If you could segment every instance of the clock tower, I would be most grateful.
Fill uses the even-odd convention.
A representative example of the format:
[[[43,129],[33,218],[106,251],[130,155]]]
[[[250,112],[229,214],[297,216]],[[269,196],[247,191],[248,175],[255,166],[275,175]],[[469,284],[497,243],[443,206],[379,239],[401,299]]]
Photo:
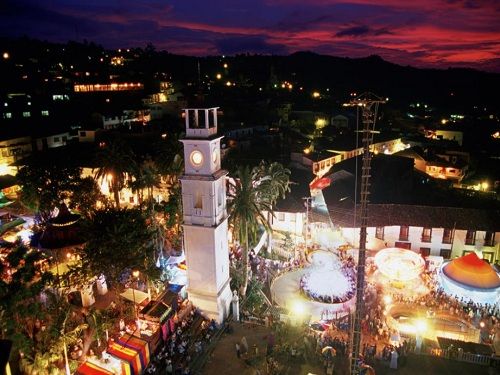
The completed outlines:
[[[220,146],[220,141],[222,137],[217,135],[217,107],[205,109],[184,109],[186,136],[181,141],[184,147],[185,174],[181,177],[183,214],[184,246],[186,256],[188,279],[188,298],[209,317],[221,323],[228,315],[232,296],[229,284],[228,219],[226,204],[226,189],[225,178],[228,172],[221,169]]]

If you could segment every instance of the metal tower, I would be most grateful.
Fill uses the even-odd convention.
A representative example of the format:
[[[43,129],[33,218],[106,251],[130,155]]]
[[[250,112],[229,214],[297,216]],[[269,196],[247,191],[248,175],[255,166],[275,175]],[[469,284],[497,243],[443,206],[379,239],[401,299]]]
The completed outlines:
[[[370,180],[371,156],[370,147],[373,142],[373,136],[376,131],[374,130],[378,111],[378,105],[386,101],[371,93],[365,93],[350,101],[350,106],[358,106],[361,112],[363,128],[360,132],[362,136],[363,151],[360,196],[360,227],[359,254],[357,268],[356,297],[356,305],[351,330],[351,356],[350,371],[351,375],[358,375],[360,371],[358,359],[360,355],[361,337],[361,321],[364,316],[365,263],[366,263],[366,246],[368,215],[368,209]],[[356,204],[354,209],[357,209]]]

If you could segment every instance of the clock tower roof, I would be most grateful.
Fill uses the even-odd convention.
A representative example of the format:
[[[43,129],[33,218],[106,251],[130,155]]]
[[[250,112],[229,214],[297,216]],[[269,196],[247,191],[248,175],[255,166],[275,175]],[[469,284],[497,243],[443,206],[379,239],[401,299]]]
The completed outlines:
[[[186,139],[210,139],[217,138],[217,127],[218,123],[217,118],[217,111],[219,107],[213,107],[211,108],[188,108],[184,109],[184,113],[186,133]]]

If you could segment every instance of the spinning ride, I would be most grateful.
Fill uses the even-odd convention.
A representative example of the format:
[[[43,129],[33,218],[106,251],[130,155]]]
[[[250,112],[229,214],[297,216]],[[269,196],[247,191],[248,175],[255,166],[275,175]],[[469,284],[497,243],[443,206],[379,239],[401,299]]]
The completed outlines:
[[[407,282],[418,278],[424,269],[425,265],[424,259],[420,255],[409,250],[398,248],[387,248],[378,252],[374,257],[374,261],[380,273],[393,282],[400,283]]]
[[[499,303],[500,297],[500,278],[491,265],[479,257],[473,252],[444,264],[441,268],[439,276],[440,283],[446,293],[452,296],[457,296],[467,301],[471,300],[477,303],[484,303],[495,304]]]

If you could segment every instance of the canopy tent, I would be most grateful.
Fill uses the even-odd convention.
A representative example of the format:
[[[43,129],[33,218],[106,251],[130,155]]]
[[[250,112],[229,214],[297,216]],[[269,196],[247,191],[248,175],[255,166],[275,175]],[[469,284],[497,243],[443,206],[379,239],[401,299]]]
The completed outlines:
[[[446,264],[442,269],[443,273],[450,279],[455,282],[461,284],[466,287],[481,289],[494,289],[500,287],[500,278],[491,265],[477,256],[475,252],[473,252],[456,259]]]
[[[96,364],[89,361],[87,361],[78,367],[75,373],[77,375],[114,375],[114,372],[105,369],[101,367]]]
[[[150,359],[150,350],[148,342],[140,338],[133,335],[128,334],[124,334],[124,335],[117,339],[116,342],[123,347],[128,348],[134,350],[139,353],[139,356],[141,363],[142,368],[146,368],[149,363]]]
[[[166,320],[170,316],[172,312],[172,308],[164,303],[160,301],[150,301],[139,313],[139,317],[143,319],[156,322],[162,322]]]
[[[124,292],[120,294],[121,297],[135,303],[140,305],[141,304],[146,300],[149,298],[148,294],[136,289],[128,288],[124,291]]]
[[[109,354],[113,357],[120,360],[122,363],[123,374],[128,375],[140,375],[143,369],[140,356],[138,352],[134,349],[128,348],[123,346],[116,342],[112,342],[108,347],[107,352]]]
[[[167,259],[166,264],[166,265],[179,264],[186,260],[184,252],[179,256],[171,256]]]

